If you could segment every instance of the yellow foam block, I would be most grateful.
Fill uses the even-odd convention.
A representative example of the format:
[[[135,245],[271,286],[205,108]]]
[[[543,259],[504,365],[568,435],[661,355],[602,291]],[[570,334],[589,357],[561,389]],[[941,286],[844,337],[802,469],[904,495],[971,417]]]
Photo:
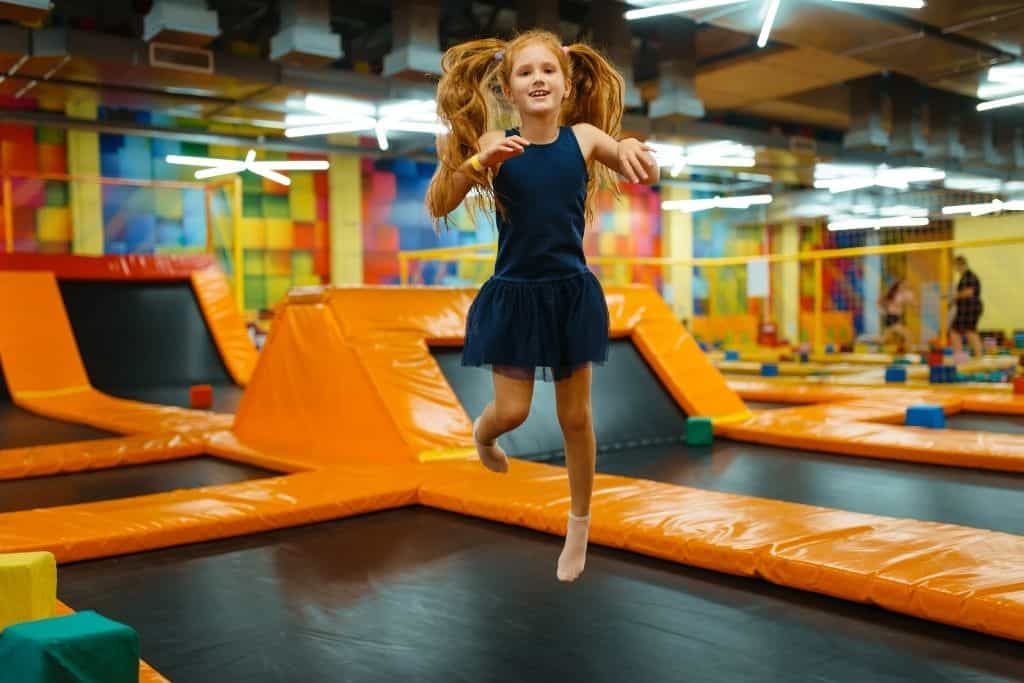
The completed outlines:
[[[266,242],[266,227],[264,219],[260,218],[242,218],[241,228],[243,244],[246,248],[261,248],[265,246]]]
[[[72,231],[70,211],[65,207],[42,207],[36,211],[37,236],[38,240],[44,242],[67,242],[72,240]]]
[[[48,552],[29,552],[31,553],[0,554],[0,631],[10,626],[23,622],[54,617],[55,612],[57,576],[55,556]]]
[[[292,221],[289,219],[266,219],[266,247],[273,249],[291,249],[293,239]]]

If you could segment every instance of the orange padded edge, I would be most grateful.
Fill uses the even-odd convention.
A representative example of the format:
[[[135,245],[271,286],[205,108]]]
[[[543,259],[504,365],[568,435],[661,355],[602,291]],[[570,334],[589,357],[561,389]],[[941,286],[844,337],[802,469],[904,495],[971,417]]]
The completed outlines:
[[[1024,572],[1024,537],[943,524],[886,518],[598,474],[595,483],[590,537],[592,542],[721,572],[765,579],[776,584],[883,607],[893,611],[1008,638],[1024,639],[1024,593],[1019,586]],[[562,535],[570,503],[564,469],[514,460],[509,475],[493,476],[474,464],[445,463],[426,468],[420,495],[422,504]]]
[[[235,382],[241,386],[247,385],[250,380],[258,358],[258,353],[249,336],[245,321],[239,311],[231,293],[227,278],[219,268],[212,267],[206,269],[193,271],[190,276],[192,286],[207,324],[225,365]]]
[[[204,453],[204,441],[200,438],[178,434],[138,436],[0,450],[0,480],[45,476],[64,473],[103,469],[186,458]]]
[[[1024,472],[1024,436],[960,430],[939,430],[898,426],[841,418],[836,414],[824,422],[819,411],[800,408],[761,412],[746,421],[717,428],[717,432],[727,437],[742,441],[874,458],[952,466],[959,466],[1011,472]]]
[[[121,433],[154,433],[228,428],[232,422],[230,416],[148,404],[109,397],[91,387],[80,356],[55,278],[50,272],[0,272],[0,358],[11,395],[17,405],[50,417],[78,422]]]
[[[214,266],[216,262],[211,255],[127,255],[85,256],[61,254],[4,253],[0,257],[0,270],[11,271],[44,271],[52,273],[59,279],[110,281],[128,280],[135,281],[185,281],[193,271],[206,269]]]
[[[168,679],[164,677],[160,674],[144,661],[140,659],[139,683],[171,683]],[[56,616],[66,616],[74,613],[75,611],[62,602],[57,601],[55,613]]]
[[[302,525],[416,503],[419,474],[416,466],[370,467],[347,466],[241,483],[70,506],[29,510],[0,514],[0,553],[48,550],[62,563],[124,554]]]

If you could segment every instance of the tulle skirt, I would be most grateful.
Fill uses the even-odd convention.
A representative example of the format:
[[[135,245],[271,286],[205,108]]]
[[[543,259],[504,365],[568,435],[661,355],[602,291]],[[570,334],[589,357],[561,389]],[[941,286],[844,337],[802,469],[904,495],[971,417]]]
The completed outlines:
[[[535,378],[550,381],[557,381],[570,377],[578,368],[606,362],[608,353],[609,319],[607,304],[600,283],[589,270],[562,278],[537,281],[523,281],[492,277],[481,288],[468,313],[462,365],[489,368],[504,375],[521,379]]]

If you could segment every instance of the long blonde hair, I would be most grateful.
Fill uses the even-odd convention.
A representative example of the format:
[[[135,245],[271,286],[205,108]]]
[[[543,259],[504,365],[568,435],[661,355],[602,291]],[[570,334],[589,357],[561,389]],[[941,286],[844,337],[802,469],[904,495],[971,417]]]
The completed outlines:
[[[438,139],[439,166],[426,194],[426,205],[432,216],[438,216],[454,185],[453,176],[476,153],[479,138],[488,130],[504,127],[515,120],[515,112],[502,94],[508,91],[516,53],[527,45],[537,43],[549,48],[556,57],[569,87],[569,94],[561,109],[560,125],[591,124],[617,139],[620,135],[624,103],[624,83],[622,77],[600,53],[586,44],[578,43],[563,47],[559,38],[549,31],[535,29],[523,33],[508,41],[493,38],[470,41],[447,49],[442,59],[443,74],[437,89],[437,106],[439,118],[450,130],[449,134]],[[586,221],[590,222],[595,214],[596,192],[601,186],[617,190],[616,174],[603,165],[590,162],[588,166],[588,179],[585,208]],[[493,193],[493,170],[478,171],[470,169],[462,171],[469,175],[477,192],[466,199],[472,208],[501,208]]]

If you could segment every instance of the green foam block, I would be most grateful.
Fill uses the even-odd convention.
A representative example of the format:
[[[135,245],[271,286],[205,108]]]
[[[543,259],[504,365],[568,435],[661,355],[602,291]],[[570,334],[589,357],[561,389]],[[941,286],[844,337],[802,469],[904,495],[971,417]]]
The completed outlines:
[[[139,638],[134,629],[106,618],[92,611],[84,611],[72,615],[27,622],[7,628],[0,637],[0,670],[5,679],[22,683],[137,683],[139,678]]]
[[[712,420],[707,417],[690,417],[687,419],[686,440],[687,445],[692,446],[706,446],[713,444],[713,429]]]

